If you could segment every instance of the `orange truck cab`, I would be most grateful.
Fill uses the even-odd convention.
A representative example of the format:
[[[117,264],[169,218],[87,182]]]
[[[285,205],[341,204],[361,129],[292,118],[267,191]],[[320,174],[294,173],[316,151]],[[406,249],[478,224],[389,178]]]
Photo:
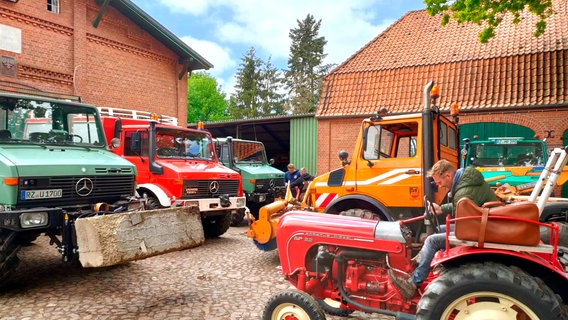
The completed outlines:
[[[426,173],[437,160],[446,159],[459,168],[459,141],[457,125],[457,105],[453,110],[451,119],[441,114],[434,102],[439,94],[433,83],[426,87],[423,112],[398,115],[386,115],[386,109],[363,121],[350,162],[346,151],[339,152],[342,167],[317,177],[311,182],[303,203],[319,212],[369,217],[375,215],[384,220],[398,220],[420,215],[424,212],[424,196],[427,195],[438,203],[442,200],[448,190],[435,190]]]
[[[176,118],[162,116],[158,117],[146,112],[112,108],[99,108],[103,125],[108,142],[112,146],[112,152],[123,157],[135,165],[137,169],[137,192],[147,198],[147,205],[150,209],[177,206],[198,206],[201,214],[205,237],[216,237],[226,232],[230,225],[233,215],[242,217],[246,209],[241,176],[236,172],[220,164],[216,155],[211,134],[207,131],[178,127]]]

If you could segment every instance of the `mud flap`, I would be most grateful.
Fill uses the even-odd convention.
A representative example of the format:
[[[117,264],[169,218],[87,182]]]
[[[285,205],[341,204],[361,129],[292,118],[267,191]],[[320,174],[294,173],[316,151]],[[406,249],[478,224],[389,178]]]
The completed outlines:
[[[103,267],[141,259],[169,252],[196,247],[204,243],[204,232],[198,207],[178,207],[171,208],[104,215],[86,218],[80,218],[75,221],[75,226],[80,263],[84,267]]]

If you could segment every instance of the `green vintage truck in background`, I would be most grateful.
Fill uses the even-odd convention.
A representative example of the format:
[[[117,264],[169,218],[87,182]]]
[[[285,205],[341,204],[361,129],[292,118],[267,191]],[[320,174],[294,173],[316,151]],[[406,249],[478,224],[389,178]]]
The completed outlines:
[[[285,192],[284,181],[284,172],[271,166],[273,161],[267,159],[265,148],[262,142],[249,140],[235,139],[231,137],[214,139],[215,144],[219,159],[224,165],[240,173],[242,177],[243,190],[246,197],[246,203],[252,215],[257,219],[259,210],[261,207],[274,201],[274,198],[283,197]],[[243,217],[234,217],[233,225],[240,223]]]

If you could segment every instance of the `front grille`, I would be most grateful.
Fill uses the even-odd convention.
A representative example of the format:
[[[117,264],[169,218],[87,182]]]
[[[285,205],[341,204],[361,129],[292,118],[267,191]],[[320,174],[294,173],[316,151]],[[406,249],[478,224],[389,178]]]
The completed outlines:
[[[239,180],[184,180],[182,195],[182,199],[216,198],[226,194],[233,197],[238,195],[239,184]],[[217,192],[212,192],[211,188],[213,184],[213,186],[218,186]]]
[[[46,207],[73,207],[79,205],[88,205],[100,202],[112,203],[119,200],[134,194],[135,179],[135,175],[105,175],[103,176],[56,177],[21,177],[19,181],[17,207],[21,208],[45,206]],[[22,200],[22,192],[25,190],[29,191],[36,190],[55,190],[62,189],[62,195],[60,198],[38,199]],[[92,183],[92,190],[88,195],[81,196],[76,190],[77,183],[81,183],[80,187],[84,186],[85,180],[80,179],[89,179]],[[89,192],[84,190],[83,194]],[[87,181],[89,187],[91,186]]]
[[[256,180],[255,191],[258,192],[267,192],[275,187],[282,187],[284,186],[284,182],[283,178],[271,178],[269,179],[258,179]],[[272,184],[271,186],[271,182],[272,180]]]

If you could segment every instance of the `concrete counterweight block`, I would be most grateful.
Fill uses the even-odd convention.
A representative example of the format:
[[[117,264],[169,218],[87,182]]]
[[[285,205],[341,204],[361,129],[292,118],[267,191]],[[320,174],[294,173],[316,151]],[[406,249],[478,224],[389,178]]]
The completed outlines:
[[[199,246],[204,243],[204,233],[198,207],[178,207],[171,208],[104,215],[86,218],[80,218],[75,221],[75,226],[79,256],[79,260],[83,267],[103,267],[141,259],[169,252],[182,250]]]

